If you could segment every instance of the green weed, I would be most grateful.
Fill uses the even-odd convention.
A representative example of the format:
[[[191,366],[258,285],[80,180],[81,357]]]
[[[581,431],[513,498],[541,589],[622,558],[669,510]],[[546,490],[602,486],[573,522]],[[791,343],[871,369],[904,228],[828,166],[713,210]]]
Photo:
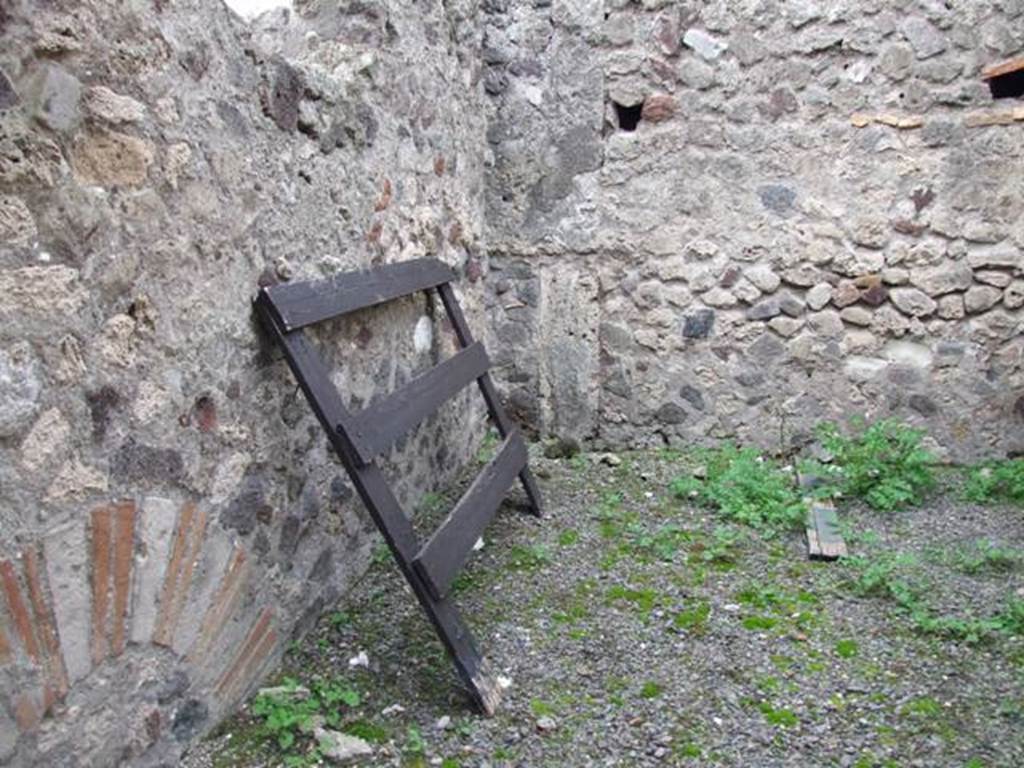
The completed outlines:
[[[558,542],[560,546],[565,547],[571,546],[578,542],[579,538],[579,532],[574,529],[568,529],[561,532],[558,537]]]
[[[708,619],[710,615],[711,608],[710,603],[706,600],[699,600],[693,607],[676,613],[673,619],[673,626],[678,629],[685,630],[697,634],[703,633],[706,629]]]
[[[254,699],[250,708],[251,713],[260,720],[261,732],[272,740],[283,754],[285,765],[290,766],[314,765],[321,757],[319,748],[309,735],[314,717],[321,717],[328,726],[337,727],[345,710],[358,706],[361,697],[356,691],[340,681],[328,680],[316,680],[308,692],[300,688],[296,680],[287,677],[282,684],[280,692],[260,694]]]
[[[645,616],[655,608],[659,601],[658,593],[654,589],[648,588],[638,589],[620,585],[612,585],[606,593],[609,604],[622,601],[632,604],[638,612]]]
[[[1011,460],[989,462],[970,471],[964,492],[966,499],[979,503],[1008,502],[1024,506],[1024,459],[1013,459]]]
[[[839,472],[825,473],[826,486],[831,485],[844,496],[862,499],[874,509],[889,511],[919,503],[927,491],[934,486],[934,456],[922,446],[924,432],[891,420],[882,420],[868,425],[862,420],[852,422],[852,435],[843,435],[834,423],[821,424],[818,429],[822,444],[833,456]]]
[[[859,650],[858,642],[848,639],[837,641],[835,648],[837,655],[845,659],[851,658],[857,655]]]
[[[662,694],[663,690],[662,686],[656,682],[652,681],[646,681],[642,686],[640,690],[640,697],[646,699],[653,699],[658,697]]]
[[[796,715],[790,710],[783,708],[775,708],[766,702],[761,704],[759,708],[768,723],[772,725],[783,727],[794,727],[799,724],[799,720]]]
[[[791,476],[782,470],[775,461],[763,456],[757,449],[728,446],[703,452],[707,476],[703,481],[686,475],[677,479],[669,486],[672,493],[679,499],[694,499],[703,504],[717,509],[724,518],[770,532],[796,527],[803,523],[806,509],[803,501],[795,489]]]
[[[552,558],[548,547],[542,544],[534,544],[530,545],[517,545],[512,548],[509,557],[509,565],[513,570],[524,571],[534,571],[551,564]]]

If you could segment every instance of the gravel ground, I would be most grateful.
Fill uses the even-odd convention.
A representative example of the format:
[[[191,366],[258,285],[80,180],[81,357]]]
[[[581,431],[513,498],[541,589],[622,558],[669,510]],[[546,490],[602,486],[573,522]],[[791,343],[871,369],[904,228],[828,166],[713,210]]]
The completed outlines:
[[[564,460],[533,459],[548,509],[540,521],[519,512],[514,495],[488,530],[487,541],[458,582],[457,600],[495,670],[510,681],[498,716],[488,719],[474,715],[458,692],[448,661],[389,557],[380,557],[356,590],[286,657],[281,672],[308,684],[318,677],[342,681],[359,691],[362,702],[343,716],[349,728],[373,736],[375,753],[368,766],[525,766],[1024,766],[1024,637],[998,633],[974,643],[921,632],[891,596],[860,596],[851,586],[869,564],[888,563],[894,577],[921,590],[935,616],[991,618],[1014,596],[1024,597],[1024,514],[1020,509],[974,506],[961,501],[955,474],[920,508],[887,515],[853,507],[840,509],[853,559],[839,563],[810,563],[800,533],[767,539],[748,529],[723,526],[713,513],[674,500],[666,489],[672,477],[691,470],[679,455],[652,453],[622,454],[613,468],[594,455]],[[245,709],[187,757],[187,766],[277,766],[284,761]],[[977,559],[975,542],[985,539],[1012,553],[1007,557]],[[370,666],[350,668],[349,659],[365,652]],[[425,514],[436,519],[444,503]]]

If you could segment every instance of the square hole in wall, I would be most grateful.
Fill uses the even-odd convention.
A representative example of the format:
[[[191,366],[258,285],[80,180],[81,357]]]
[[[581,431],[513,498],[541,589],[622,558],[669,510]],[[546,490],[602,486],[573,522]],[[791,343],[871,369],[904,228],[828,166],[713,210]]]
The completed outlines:
[[[992,97],[996,99],[1009,98],[1019,98],[1024,96],[1024,56],[1006,62],[988,67],[983,71],[982,76],[988,83]]]
[[[625,105],[612,101],[618,126],[620,130],[628,132],[635,131],[641,119],[643,106],[642,103],[634,105]]]

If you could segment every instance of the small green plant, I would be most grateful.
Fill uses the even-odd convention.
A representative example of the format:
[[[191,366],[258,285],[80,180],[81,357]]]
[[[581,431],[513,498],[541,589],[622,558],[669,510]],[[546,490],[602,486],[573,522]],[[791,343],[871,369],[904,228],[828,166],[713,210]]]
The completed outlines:
[[[426,750],[426,743],[419,729],[415,726],[410,726],[407,731],[406,740],[403,750],[407,755],[423,755]]]
[[[795,714],[790,710],[783,708],[775,708],[766,702],[760,705],[760,710],[769,724],[782,727],[794,727],[799,724],[799,720]]]
[[[703,481],[687,476],[677,478],[669,487],[676,497],[685,500],[692,500],[717,509],[724,518],[771,532],[799,526],[803,522],[806,510],[802,499],[795,489],[792,477],[781,469],[776,462],[764,456],[755,448],[744,448],[728,445],[719,449],[703,452],[707,477]]]
[[[351,615],[344,611],[335,611],[327,615],[328,622],[331,627],[336,629],[347,625],[351,623]]]
[[[341,729],[345,733],[360,738],[370,743],[385,744],[390,738],[390,734],[388,730],[382,726],[365,720],[359,720],[347,724]]]
[[[852,434],[846,437],[834,423],[821,424],[818,429],[822,444],[833,456],[838,472],[825,473],[825,479],[843,496],[862,499],[873,509],[890,511],[919,503],[927,491],[934,486],[934,456],[922,446],[924,432],[891,420],[882,420],[868,425],[862,420],[852,422]]]
[[[485,434],[482,440],[476,456],[477,462],[481,464],[486,464],[493,457],[500,442],[500,438],[496,430],[490,429]]]
[[[640,697],[647,699],[652,699],[657,698],[662,694],[663,690],[661,685],[654,681],[645,681],[640,690]]]
[[[955,567],[967,574],[974,575],[985,573],[1004,573],[1012,570],[1020,563],[1022,556],[1020,552],[1012,548],[998,545],[988,540],[977,540],[970,545],[957,551],[953,558]]]
[[[261,720],[261,731],[272,740],[283,754],[285,765],[297,767],[316,764],[321,757],[319,745],[315,744],[310,736],[315,717],[331,727],[338,727],[344,712],[359,705],[360,694],[341,681],[331,680],[316,680],[309,689],[301,687],[293,678],[286,678],[276,690],[258,695],[253,701],[250,708],[253,715]]]
[[[997,615],[996,620],[999,624],[999,628],[1005,633],[1016,636],[1024,636],[1024,599],[1011,597],[1003,611]]]
[[[835,648],[837,655],[845,659],[851,658],[857,655],[859,650],[858,643],[851,639],[845,639],[837,642]]]
[[[726,526],[717,526],[712,533],[711,540],[703,543],[699,551],[701,562],[721,570],[727,570],[735,565],[737,557],[736,551],[742,538],[741,532],[734,528]]]
[[[703,633],[706,629],[708,619],[710,615],[711,607],[710,603],[706,600],[700,600],[692,607],[676,613],[673,619],[673,626],[678,629],[685,630],[697,634]]]
[[[606,591],[608,602],[613,604],[620,601],[631,603],[641,615],[646,616],[655,608],[659,601],[658,593],[654,589],[648,588],[637,589],[621,585],[613,585]]]
[[[535,698],[530,701],[530,708],[533,715],[537,717],[549,716],[555,714],[556,710],[554,705],[542,699]]]
[[[766,631],[773,628],[778,621],[772,617],[755,615],[747,617],[742,620],[742,626],[746,629],[752,631]]]
[[[1002,461],[990,462],[974,469],[970,472],[964,492],[967,499],[979,503],[1008,502],[1018,505],[1024,505],[1024,459],[1013,459]]]
[[[563,547],[570,547],[579,541],[579,532],[574,529],[566,529],[559,534],[558,539],[559,545]]]
[[[517,545],[512,548],[509,559],[509,565],[512,569],[520,571],[534,571],[548,565],[553,561],[548,547],[542,544],[533,544],[531,545]]]
[[[690,534],[680,526],[676,524],[665,524],[652,533],[643,532],[634,538],[632,546],[642,560],[649,561],[656,559],[666,562],[671,562],[675,557],[682,544],[688,541],[692,538]]]

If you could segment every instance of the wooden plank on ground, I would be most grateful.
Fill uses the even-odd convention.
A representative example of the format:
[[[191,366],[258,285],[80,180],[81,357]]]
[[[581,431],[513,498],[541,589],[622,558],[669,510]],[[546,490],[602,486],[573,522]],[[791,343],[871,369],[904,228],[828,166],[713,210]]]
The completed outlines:
[[[389,396],[380,400],[353,417],[349,436],[360,459],[365,464],[387,449],[465,387],[488,371],[489,365],[488,357],[482,344],[476,342],[460,351],[423,375],[411,381]]]
[[[805,523],[809,560],[833,560],[848,556],[848,550],[841,534],[837,513],[834,504],[830,499],[820,500],[809,495],[804,498],[807,508]],[[800,487],[808,491],[820,485],[821,481],[817,477],[802,472],[798,477]]]
[[[483,470],[447,517],[414,558],[413,565],[421,575],[436,599],[443,598],[487,524],[493,517],[505,494],[527,463],[527,451],[518,431],[512,431],[505,440],[500,451]]]
[[[808,542],[809,559],[826,560],[832,560],[848,556],[847,547],[841,535],[836,509],[831,501],[809,500],[806,525]]]
[[[289,332],[305,326],[441,285],[453,279],[455,274],[449,266],[436,259],[417,259],[383,266],[360,272],[348,272],[323,280],[276,285],[264,289],[284,331]]]

